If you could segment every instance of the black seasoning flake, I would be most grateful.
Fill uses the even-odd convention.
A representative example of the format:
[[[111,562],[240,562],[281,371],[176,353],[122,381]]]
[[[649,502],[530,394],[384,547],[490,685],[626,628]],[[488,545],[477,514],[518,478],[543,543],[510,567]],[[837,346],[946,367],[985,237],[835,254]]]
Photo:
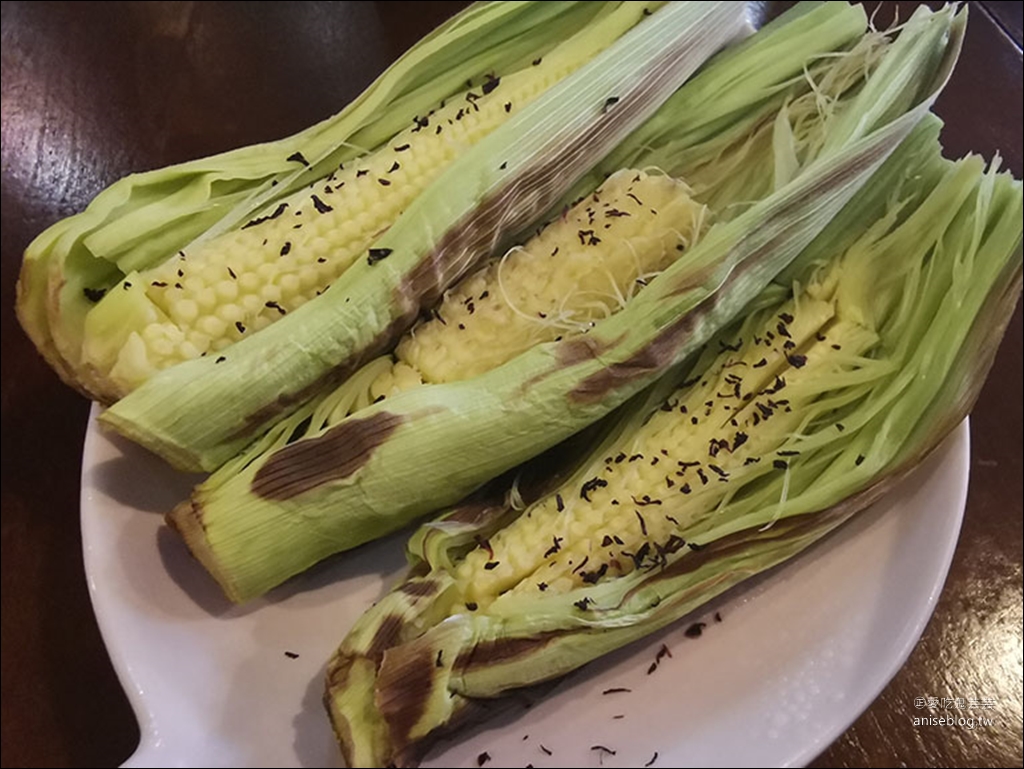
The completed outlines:
[[[504,109],[506,113],[510,112],[512,108],[512,103],[507,101],[504,105]]]
[[[324,257],[318,257],[316,262],[322,264],[327,262],[327,259]]]
[[[589,494],[599,488],[608,486],[607,480],[595,477],[587,481],[582,485],[580,493],[581,498],[589,502],[590,500]]]
[[[716,611],[714,614],[714,620],[717,624],[722,622],[722,617],[720,613],[721,612]]]
[[[784,312],[778,316],[784,323],[789,324],[793,323],[794,319],[793,315]]]
[[[613,96],[607,98],[604,103],[602,107],[602,113],[606,113],[610,107],[614,106],[619,101],[619,97]]]
[[[556,494],[556,508],[558,512],[562,512],[564,509],[564,503],[563,499],[560,494]]]
[[[780,337],[791,338],[788,329],[784,323],[780,322],[776,327],[776,330]],[[770,331],[768,336],[771,337]]]
[[[556,553],[561,549],[560,544],[563,539],[554,535],[553,540],[553,544],[544,554],[544,558],[547,558]]]
[[[245,325],[239,321],[235,321],[235,326],[239,333],[245,333],[246,329]]]
[[[794,368],[801,368],[805,365],[807,361],[807,357],[802,354],[791,354],[786,357],[788,361]]]
[[[862,464],[866,456],[862,455],[858,455],[858,456],[855,461],[855,465],[858,466]]]
[[[845,430],[845,426],[841,423],[836,423],[836,427],[839,432],[843,432]]]
[[[128,290],[132,285],[132,283],[126,280],[123,284],[123,288],[124,290]]]
[[[356,177],[362,177],[368,174],[368,170],[366,169],[361,169],[356,171]]]
[[[589,560],[589,556],[585,556],[583,560],[572,570],[573,575],[574,574],[580,571],[586,564]]]
[[[475,602],[467,602],[465,605],[467,609],[468,610],[472,612],[477,610],[478,606],[479,605]]]
[[[169,284],[163,281],[152,281],[151,286],[160,288],[165,287]],[[230,272],[230,267],[229,270]]]
[[[290,659],[295,659],[299,658],[299,654],[292,651],[285,651],[283,655]]]
[[[461,330],[465,330],[466,327],[465,326],[463,323],[459,323],[458,325],[458,329]]]
[[[651,675],[652,674],[656,671],[658,667],[658,663],[656,662],[652,662],[648,668],[647,671],[647,675]]]
[[[286,241],[282,247],[280,251],[280,256],[286,256],[290,251],[292,246],[291,242]]]
[[[389,180],[381,178],[376,179],[380,185],[385,186],[389,186],[392,184]]]
[[[791,456],[797,456],[801,453],[799,451],[791,450],[780,450],[775,453],[779,456],[784,456],[782,457]]]
[[[83,293],[87,300],[96,303],[100,301],[106,293],[106,289],[96,289],[87,287],[83,289]]]
[[[398,161],[396,160],[390,168],[389,167],[388,173],[392,173],[400,169],[400,165]]]
[[[503,161],[499,166],[499,170],[505,170],[507,167],[507,161]]]
[[[223,362],[227,359],[223,356],[218,356],[215,360],[215,364],[218,364]]]
[[[624,687],[615,687],[604,690],[602,693],[604,695],[619,693],[628,693],[632,691],[631,689]]]
[[[780,470],[784,470],[788,469],[788,464],[785,460],[777,459],[773,461],[773,467]]]
[[[548,587],[547,583],[543,582],[539,582],[537,586],[540,591],[542,592],[546,591]]]
[[[533,60],[532,63],[533,66],[537,66],[542,63],[542,58],[538,58]]]
[[[174,286],[177,289],[181,289],[184,287],[180,284],[182,283],[175,283]]]
[[[589,605],[591,601],[589,597],[585,597],[573,603],[577,608],[581,610],[587,610]]]
[[[481,753],[477,756],[476,762],[478,767],[482,766],[490,761],[491,757],[489,753],[485,751]]]
[[[722,478],[729,478],[729,473],[724,470],[720,467],[714,464],[708,464],[709,469],[710,469]]]
[[[319,214],[324,214],[334,210],[333,207],[323,202],[316,194],[311,196],[311,200],[316,210]]]
[[[684,494],[690,494],[691,492],[691,488],[689,484],[690,483],[684,483],[680,488],[680,492]]]
[[[651,767],[657,760],[659,756],[658,751],[655,751],[652,756],[643,766],[646,767]],[[648,9],[645,9],[645,15],[649,15]]]
[[[540,750],[544,752],[545,754],[549,756],[553,755],[552,751],[542,744],[539,745]],[[538,61],[534,63],[539,63],[539,59]]]
[[[394,151],[398,152],[402,152],[407,150],[410,148],[410,144],[407,143],[402,145],[394,147]]]
[[[832,344],[831,347],[834,350],[838,351],[842,349],[841,345],[837,344]]]
[[[707,485],[708,479],[702,468],[697,468],[697,474],[703,485]]]
[[[481,89],[484,95],[491,93],[500,83],[500,77],[491,76],[482,84]]]
[[[286,158],[287,161],[298,162],[307,167],[310,165],[309,163],[302,154],[303,153],[297,151],[291,155]]]
[[[389,256],[393,251],[393,249],[387,248],[370,248],[368,251],[367,263],[371,266],[381,261]]]
[[[439,135],[442,131],[442,125],[438,124],[435,131],[435,135]]]
[[[287,311],[276,302],[272,301],[268,301],[264,304],[267,308],[277,310],[280,315],[285,315]]]
[[[684,634],[686,637],[695,639],[700,638],[706,625],[706,622],[695,622],[687,628]]]
[[[604,754],[613,755],[613,756],[617,754],[617,751],[611,749],[605,746],[601,745],[594,745],[589,749],[593,751],[598,751]]]
[[[484,564],[484,570],[492,570],[499,566],[500,562],[496,561],[490,561]]]
[[[687,542],[687,547],[696,552],[703,549],[704,545],[701,545],[694,542]]]
[[[229,274],[232,279],[237,279],[237,275],[236,274],[230,266],[229,267],[228,265],[227,270]]]
[[[612,537],[615,543],[621,546],[625,544],[624,543],[622,539],[616,535],[613,535]]]
[[[634,511],[638,519],[641,531],[643,536],[647,537],[647,528],[645,520],[639,511]]]

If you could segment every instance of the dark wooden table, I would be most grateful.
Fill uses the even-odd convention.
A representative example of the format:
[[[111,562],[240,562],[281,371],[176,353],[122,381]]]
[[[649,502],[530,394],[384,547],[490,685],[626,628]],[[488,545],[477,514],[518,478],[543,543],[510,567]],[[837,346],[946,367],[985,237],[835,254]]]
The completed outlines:
[[[4,766],[114,765],[129,757],[138,740],[136,722],[110,666],[90,608],[82,565],[78,515],[80,457],[89,404],[60,383],[35,352],[13,317],[14,292],[22,251],[33,237],[53,221],[82,209],[96,192],[122,175],[285,135],[330,115],[359,93],[395,57],[462,3],[4,3],[2,7],[2,553],[2,756]],[[934,617],[907,663],[868,711],[817,758],[815,765],[1022,766],[1022,319],[1019,305],[972,420],[972,475],[966,518],[953,565]],[[963,60],[936,111],[948,122],[943,140],[951,156],[974,150],[989,157],[998,149],[1018,179],[1022,171],[1021,3],[987,3],[973,7]],[[921,696],[990,698],[995,725],[973,729],[912,726],[915,698]]]

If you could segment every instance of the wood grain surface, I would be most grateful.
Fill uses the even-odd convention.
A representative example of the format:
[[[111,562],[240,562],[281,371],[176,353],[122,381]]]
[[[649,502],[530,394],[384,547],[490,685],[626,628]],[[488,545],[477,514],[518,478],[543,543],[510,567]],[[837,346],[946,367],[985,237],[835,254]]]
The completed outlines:
[[[4,766],[114,766],[129,757],[138,741],[138,727],[110,665],[92,614],[82,563],[78,515],[79,473],[88,402],[62,385],[36,353],[13,317],[15,286],[23,249],[48,224],[80,210],[104,187],[123,175],[290,134],[328,116],[354,98],[397,55],[464,4],[425,2],[352,3],[4,2],[2,8],[2,391],[2,762]],[[972,420],[972,474],[965,522],[949,578],[924,637],[909,660],[872,706],[832,746],[822,745],[817,766],[1022,766],[1022,319],[1019,305]],[[949,155],[999,152],[1017,177],[1022,173],[1022,110],[1021,3],[975,4],[961,64],[936,110],[946,123],[943,139]],[[991,698],[993,726],[974,729],[912,726],[916,697]],[[886,4],[878,18],[884,21],[898,4],[904,19],[913,3]]]

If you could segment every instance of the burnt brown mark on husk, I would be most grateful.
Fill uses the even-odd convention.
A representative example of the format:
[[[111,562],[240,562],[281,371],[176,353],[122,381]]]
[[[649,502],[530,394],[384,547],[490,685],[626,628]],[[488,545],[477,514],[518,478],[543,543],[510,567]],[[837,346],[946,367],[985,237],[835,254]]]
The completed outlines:
[[[398,615],[389,615],[381,621],[367,650],[365,656],[373,661],[379,667],[384,654],[387,650],[395,645],[404,624],[403,618]]]
[[[433,595],[438,591],[440,586],[438,582],[434,580],[416,580],[404,582],[398,589],[401,593],[415,597],[428,597]]]
[[[318,436],[290,444],[272,454],[268,460],[256,473],[252,482],[252,490],[257,496],[273,500],[287,500],[316,488],[323,484],[351,476],[368,462],[376,448],[385,442],[406,419],[402,416],[383,411],[365,417],[347,419]]]
[[[787,238],[787,232],[781,232],[747,255],[729,274],[718,289],[691,310],[659,332],[653,339],[624,360],[608,365],[579,382],[569,394],[570,399],[582,403],[593,403],[603,400],[610,392],[630,384],[633,380],[647,378],[662,371],[673,363],[680,347],[692,335],[695,328],[707,316],[713,313],[721,302],[728,298],[732,287]],[[819,198],[831,191],[841,187],[860,172],[862,168],[880,159],[889,149],[888,144],[871,146],[850,162],[817,180],[802,196],[786,200],[771,213],[773,217],[787,218],[806,204],[806,200]],[[690,276],[671,291],[672,295],[679,295],[696,288],[708,275]],[[742,248],[743,240],[733,248]],[[577,358],[573,363],[583,362]]]
[[[465,671],[496,664],[509,662],[519,658],[527,657],[564,634],[559,631],[547,631],[528,637],[500,638],[478,643],[460,653],[454,664],[454,670]]]

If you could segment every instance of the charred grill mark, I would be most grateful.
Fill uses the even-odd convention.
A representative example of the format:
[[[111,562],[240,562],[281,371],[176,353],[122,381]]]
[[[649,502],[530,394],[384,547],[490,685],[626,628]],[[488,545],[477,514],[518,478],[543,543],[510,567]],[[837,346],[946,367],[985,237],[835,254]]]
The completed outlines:
[[[454,664],[454,671],[465,672],[480,667],[509,662],[521,657],[527,657],[559,637],[561,633],[557,631],[545,631],[534,636],[511,638],[498,638],[476,644],[460,653]]]
[[[416,580],[403,583],[399,591],[405,594],[416,597],[428,597],[435,594],[439,589],[439,584],[434,580]]]
[[[366,652],[366,657],[372,660],[379,666],[385,652],[395,645],[402,627],[404,623],[402,617],[397,615],[389,615],[382,620]]]
[[[348,418],[315,438],[308,438],[288,445],[271,455],[267,462],[257,471],[252,482],[252,492],[266,499],[287,500],[330,482],[351,476],[368,462],[376,448],[385,442],[396,429],[405,421],[404,417],[383,411],[364,418]]]
[[[378,707],[389,728],[392,744],[391,749],[397,754],[409,749],[412,740],[411,733],[426,711],[429,696],[435,685],[435,679],[442,669],[433,664],[423,664],[419,655],[388,655],[383,658],[378,675]],[[402,762],[402,766],[415,765]]]

